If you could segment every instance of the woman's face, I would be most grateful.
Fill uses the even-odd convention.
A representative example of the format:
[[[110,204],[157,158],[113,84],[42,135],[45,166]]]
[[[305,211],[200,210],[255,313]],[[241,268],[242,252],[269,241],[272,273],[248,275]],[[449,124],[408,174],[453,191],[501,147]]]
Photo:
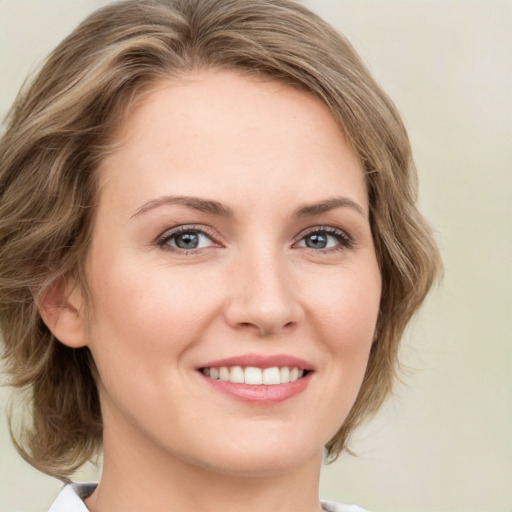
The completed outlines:
[[[182,80],[161,84],[133,109],[117,136],[121,146],[101,164],[99,202],[87,267],[93,305],[90,312],[85,343],[90,347],[99,372],[99,387],[105,426],[105,451],[128,445],[142,457],[152,450],[171,461],[233,474],[264,474],[286,472],[321,457],[322,448],[346,418],[362,382],[375,329],[381,290],[381,280],[369,224],[367,191],[361,166],[327,107],[309,94],[270,80],[242,77],[233,72],[202,72]]]

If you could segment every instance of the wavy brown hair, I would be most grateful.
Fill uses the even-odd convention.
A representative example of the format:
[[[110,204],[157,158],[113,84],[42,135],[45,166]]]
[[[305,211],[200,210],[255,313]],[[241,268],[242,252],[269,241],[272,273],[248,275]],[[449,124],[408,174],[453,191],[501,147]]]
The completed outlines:
[[[330,108],[359,157],[366,175],[373,233],[383,283],[378,329],[361,390],[349,416],[326,446],[327,460],[333,460],[346,448],[351,431],[377,409],[390,393],[398,365],[397,350],[404,329],[440,272],[440,258],[429,227],[416,208],[417,193],[416,174],[406,130],[393,103],[377,85],[348,41],[328,24],[302,6],[288,0],[129,0],[114,3],[93,13],[54,50],[30,86],[21,91],[8,116],[0,147],[0,324],[4,342],[3,357],[11,385],[27,392],[30,421],[14,430],[15,443],[22,456],[41,471],[64,479],[101,449],[102,421],[93,360],[87,348],[71,349],[55,339],[38,314],[38,302],[42,294],[63,279],[72,276],[86,289],[84,262],[90,240],[95,209],[97,169],[105,154],[112,149],[111,135],[126,114],[131,101],[163,78],[179,78],[190,71],[207,68],[237,70],[243,73],[260,74],[310,91]]]

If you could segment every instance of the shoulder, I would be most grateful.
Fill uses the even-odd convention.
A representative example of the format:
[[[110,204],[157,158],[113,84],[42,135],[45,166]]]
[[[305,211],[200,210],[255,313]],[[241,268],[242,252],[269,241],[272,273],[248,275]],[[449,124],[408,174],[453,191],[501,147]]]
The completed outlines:
[[[65,486],[60,492],[52,505],[47,512],[89,512],[83,501],[86,498],[92,494],[97,484],[91,483],[74,483]]]
[[[352,504],[342,504],[329,501],[321,500],[322,507],[322,511],[325,512],[367,512],[366,510],[356,505]]]

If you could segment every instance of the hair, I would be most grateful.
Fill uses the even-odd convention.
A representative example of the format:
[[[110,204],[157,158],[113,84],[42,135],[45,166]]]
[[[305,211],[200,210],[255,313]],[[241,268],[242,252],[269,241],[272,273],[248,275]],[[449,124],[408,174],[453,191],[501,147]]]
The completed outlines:
[[[350,432],[379,408],[392,389],[397,373],[399,341],[408,322],[441,272],[440,257],[430,229],[416,207],[417,195],[416,173],[407,133],[393,103],[375,82],[349,42],[315,14],[290,0],[125,0],[108,5],[89,16],[54,50],[31,85],[22,89],[7,118],[5,132],[0,141],[0,326],[4,340],[3,356],[10,385],[27,393],[30,420],[15,433],[11,417],[11,432],[20,455],[40,470],[63,479],[100,451],[103,427],[93,361],[88,348],[71,349],[56,340],[37,312],[40,297],[60,280],[72,276],[81,287],[88,284],[83,264],[89,247],[95,210],[97,167],[112,146],[112,136],[133,100],[161,79],[178,78],[199,69],[235,70],[262,75],[311,92],[329,107],[361,161],[368,189],[372,232],[382,277],[382,294],[376,335],[360,392],[346,420],[325,447],[328,462],[347,449]]]

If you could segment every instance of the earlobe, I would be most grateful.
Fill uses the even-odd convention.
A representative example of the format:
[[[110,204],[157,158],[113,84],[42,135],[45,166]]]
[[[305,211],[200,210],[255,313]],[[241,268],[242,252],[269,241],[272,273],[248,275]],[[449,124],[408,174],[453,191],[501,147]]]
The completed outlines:
[[[60,342],[72,348],[79,348],[87,345],[85,324],[83,314],[81,311],[82,301],[82,295],[78,287],[75,283],[61,281],[54,284],[43,292],[38,302],[38,309],[42,319],[49,329]]]

